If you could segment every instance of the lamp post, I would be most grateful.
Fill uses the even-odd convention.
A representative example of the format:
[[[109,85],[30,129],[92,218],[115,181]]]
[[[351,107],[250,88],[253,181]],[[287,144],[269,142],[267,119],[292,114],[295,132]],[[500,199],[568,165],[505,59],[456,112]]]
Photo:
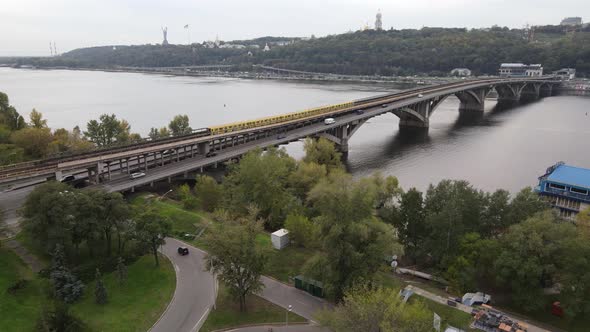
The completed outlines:
[[[166,195],[173,191],[172,189],[168,191],[164,194],[158,198],[158,200],[162,200]]]
[[[292,305],[288,305],[288,308],[286,312],[286,326],[288,326],[288,316],[289,312],[293,311],[292,310]]]

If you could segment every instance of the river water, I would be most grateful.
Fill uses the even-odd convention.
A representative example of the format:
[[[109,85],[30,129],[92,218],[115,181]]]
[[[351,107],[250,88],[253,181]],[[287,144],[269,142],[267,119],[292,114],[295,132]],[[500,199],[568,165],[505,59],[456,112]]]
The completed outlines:
[[[535,185],[537,176],[541,175],[546,167],[561,160],[573,165],[590,168],[590,101],[589,97],[558,96],[508,108],[500,107],[492,100],[486,101],[486,111],[482,117],[468,118],[459,115],[457,98],[450,97],[432,115],[428,133],[399,133],[398,118],[391,114],[373,118],[360,128],[351,139],[347,167],[356,176],[363,176],[378,171],[384,174],[397,176],[403,188],[415,187],[422,189],[443,179],[464,179],[484,190],[506,189],[515,192],[523,187]],[[309,83],[211,78],[177,77],[145,74],[55,70],[49,71],[0,68],[0,90],[8,94],[11,102],[21,114],[28,114],[33,107],[42,112],[52,128],[64,127],[70,129],[76,125],[84,128],[87,121],[105,113],[112,113],[130,122],[133,131],[145,135],[151,127],[165,126],[175,114],[188,114],[192,127],[196,128],[276,114],[366,97],[397,90],[391,86],[368,84]],[[286,149],[296,157],[302,156],[301,143],[291,143]]]

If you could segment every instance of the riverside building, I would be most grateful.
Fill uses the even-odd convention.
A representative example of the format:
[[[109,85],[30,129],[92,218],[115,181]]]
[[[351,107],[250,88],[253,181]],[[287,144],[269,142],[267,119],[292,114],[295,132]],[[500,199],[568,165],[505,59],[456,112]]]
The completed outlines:
[[[560,162],[548,168],[545,174],[539,177],[539,184],[535,189],[537,193],[546,199],[551,205],[551,206],[559,211],[559,215],[563,218],[573,220],[578,213],[586,208],[590,207],[590,169],[581,168],[567,165],[563,162]]]

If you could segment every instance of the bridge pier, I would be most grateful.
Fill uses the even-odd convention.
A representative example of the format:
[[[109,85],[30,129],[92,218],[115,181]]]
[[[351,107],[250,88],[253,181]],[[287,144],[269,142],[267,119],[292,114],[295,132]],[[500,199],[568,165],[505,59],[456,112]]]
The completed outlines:
[[[210,150],[210,143],[208,142],[200,142],[202,143],[198,143],[197,147],[198,151],[198,153],[202,155],[206,155]]]
[[[485,104],[485,99],[491,89],[486,87],[487,88],[481,88],[479,89],[462,91],[455,94],[455,95],[460,101],[459,112],[484,112]]]
[[[498,93],[498,103],[514,103],[520,101],[522,86],[524,85],[520,84],[502,84],[500,85],[496,85],[495,88]]]
[[[61,181],[61,180],[63,176],[62,172],[61,170],[57,170],[54,174],[56,182],[57,181]]]
[[[430,102],[426,101],[405,108],[392,111],[400,118],[399,125],[399,129],[408,127],[413,128],[429,128],[430,106]]]
[[[521,89],[520,96],[521,94],[521,100],[532,101],[539,99],[540,95],[540,88],[541,84],[529,83],[525,83]]]

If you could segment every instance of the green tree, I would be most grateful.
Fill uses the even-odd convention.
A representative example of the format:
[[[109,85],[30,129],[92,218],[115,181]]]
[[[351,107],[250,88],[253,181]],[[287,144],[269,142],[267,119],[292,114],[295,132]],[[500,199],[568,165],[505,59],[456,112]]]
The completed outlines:
[[[36,326],[37,331],[42,332],[78,332],[87,330],[86,324],[71,313],[67,304],[59,301],[55,301],[51,307],[47,307],[42,310],[41,315],[38,320]]]
[[[26,122],[24,118],[18,113],[14,107],[9,104],[9,100],[8,96],[4,93],[0,91],[0,125],[4,125],[12,131],[22,129],[26,127]]]
[[[117,261],[117,277],[120,285],[124,285],[126,283],[128,275],[127,267],[123,258],[119,257]]]
[[[263,285],[260,279],[261,274],[267,261],[267,255],[265,250],[256,245],[256,236],[261,230],[260,222],[251,217],[239,224],[235,225],[222,224],[221,229],[216,232],[209,232],[206,238],[206,242],[209,248],[209,252],[206,258],[206,265],[211,272],[215,273],[218,277],[229,289],[231,294],[239,301],[240,307],[240,311],[246,311],[246,295],[259,292]]]
[[[492,194],[486,194],[486,203],[482,218],[482,224],[479,230],[480,234],[485,237],[496,235],[506,230],[511,224],[509,219],[510,209],[510,195],[508,191],[499,189]]]
[[[331,142],[324,138],[320,138],[316,140],[309,138],[304,141],[305,156],[303,159],[304,162],[310,163],[314,163],[326,166],[328,170],[336,168],[344,168],[341,160],[342,154],[336,150],[335,145]]]
[[[117,142],[123,142],[128,139],[130,127],[128,123],[124,120],[118,120],[115,114],[110,115],[104,114],[99,117],[99,120],[90,120],[87,124],[87,131],[83,132],[87,138],[98,146],[107,146]]]
[[[11,136],[11,140],[16,146],[21,148],[24,150],[25,154],[34,158],[41,158],[47,156],[49,151],[49,146],[53,139],[50,129],[46,128],[26,128],[13,132]]]
[[[193,194],[188,184],[184,184],[177,188],[177,194],[181,201],[185,209],[193,209],[197,208],[198,203],[198,199]]]
[[[556,279],[559,262],[566,256],[572,254],[565,251],[564,240],[574,238],[577,234],[574,225],[557,221],[549,211],[543,214],[538,214],[521,223],[511,226],[506,234],[500,239],[499,250],[494,264],[497,280],[500,284],[509,288],[515,304],[527,310],[539,309],[544,305],[543,288],[552,286]]]
[[[418,254],[420,244],[427,235],[427,228],[425,222],[425,214],[422,193],[415,188],[412,188],[406,192],[401,194],[399,212],[398,222],[394,223],[399,235],[400,242],[404,245],[406,254],[415,261]]]
[[[167,127],[161,127],[158,132],[159,132],[158,137],[159,138],[163,138],[171,136],[171,133]]]
[[[95,280],[95,293],[94,291],[95,298],[95,302],[100,305],[105,305],[108,301],[108,294],[106,288],[102,279],[102,276],[98,268],[96,269]]]
[[[445,273],[445,278],[449,281],[452,288],[461,292],[469,292],[476,291],[478,287],[478,280],[484,280],[489,276],[493,276],[495,272],[492,267],[496,258],[496,254],[499,250],[497,240],[491,239],[482,239],[478,233],[466,233],[460,240],[457,256],[452,259]]]
[[[393,228],[377,219],[374,215],[376,202],[379,194],[373,186],[367,186],[360,182],[354,182],[348,173],[333,172],[328,177],[316,185],[309,194],[309,200],[312,204],[314,211],[318,216],[314,219],[319,225],[322,250],[315,255],[306,265],[306,274],[323,281],[329,294],[333,295],[335,299],[342,299],[343,291],[361,279],[371,280],[382,264],[385,256],[402,253],[402,248],[398,242]]]
[[[70,304],[75,302],[82,297],[84,289],[84,284],[74,276],[66,266],[65,257],[62,246],[57,244],[53,253],[52,262],[50,273],[50,279],[53,286],[53,293],[55,298],[66,303]]]
[[[286,220],[284,226],[289,232],[289,239],[297,245],[301,247],[305,247],[309,248],[315,246],[317,239],[319,231],[318,226],[311,221],[306,217],[301,215],[289,215]]]
[[[260,150],[254,150],[246,154],[238,164],[234,164],[224,182],[224,191],[226,200],[225,205],[229,210],[242,215],[247,212],[247,207],[251,205],[258,206],[268,229],[277,229],[281,227],[284,220],[289,213],[297,213],[301,208],[301,204],[288,188],[288,180],[296,166],[296,162],[284,150],[270,149],[264,153]]]
[[[559,280],[562,285],[560,295],[560,300],[564,308],[567,315],[572,318],[585,317],[590,313],[590,246],[589,237],[587,232],[581,232],[578,236],[568,239],[564,239],[564,246],[563,251],[568,253],[560,259],[561,270]]]
[[[212,212],[220,206],[222,200],[223,194],[223,189],[222,185],[218,184],[216,180],[210,176],[204,175],[199,175],[196,177],[195,192],[198,201],[201,206],[205,211]]]
[[[137,219],[137,227],[136,225],[137,239],[140,241],[144,241],[148,246],[150,251],[154,256],[156,266],[159,266],[158,251],[158,247],[165,244],[165,239],[170,233],[172,228],[171,223],[167,217],[159,215],[159,214],[149,210],[140,214]]]
[[[357,285],[346,291],[342,303],[333,310],[322,310],[318,315],[319,322],[334,331],[351,332],[428,332],[432,331],[432,315],[421,302],[403,303],[398,289],[372,288],[368,286],[361,286]]]
[[[189,134],[193,131],[189,124],[189,119],[187,115],[176,115],[170,122],[168,126],[173,136],[177,136],[182,135]]]
[[[307,193],[322,179],[326,177],[327,173],[326,165],[322,165],[314,163],[310,163],[301,161],[297,163],[297,169],[289,176],[289,186],[294,189],[295,194],[299,199],[304,200],[307,198]]]
[[[510,203],[509,213],[508,217],[510,225],[519,223],[529,218],[537,213],[542,211],[548,209],[548,205],[543,201],[541,200],[540,196],[533,191],[532,188],[528,187],[521,190]]]
[[[44,117],[43,116],[41,112],[36,111],[34,108],[30,114],[30,123],[31,127],[39,129],[47,128],[47,120],[42,118]]]
[[[159,139],[160,138],[160,134],[158,128],[152,127],[149,132],[148,135],[149,138],[153,140]]]

